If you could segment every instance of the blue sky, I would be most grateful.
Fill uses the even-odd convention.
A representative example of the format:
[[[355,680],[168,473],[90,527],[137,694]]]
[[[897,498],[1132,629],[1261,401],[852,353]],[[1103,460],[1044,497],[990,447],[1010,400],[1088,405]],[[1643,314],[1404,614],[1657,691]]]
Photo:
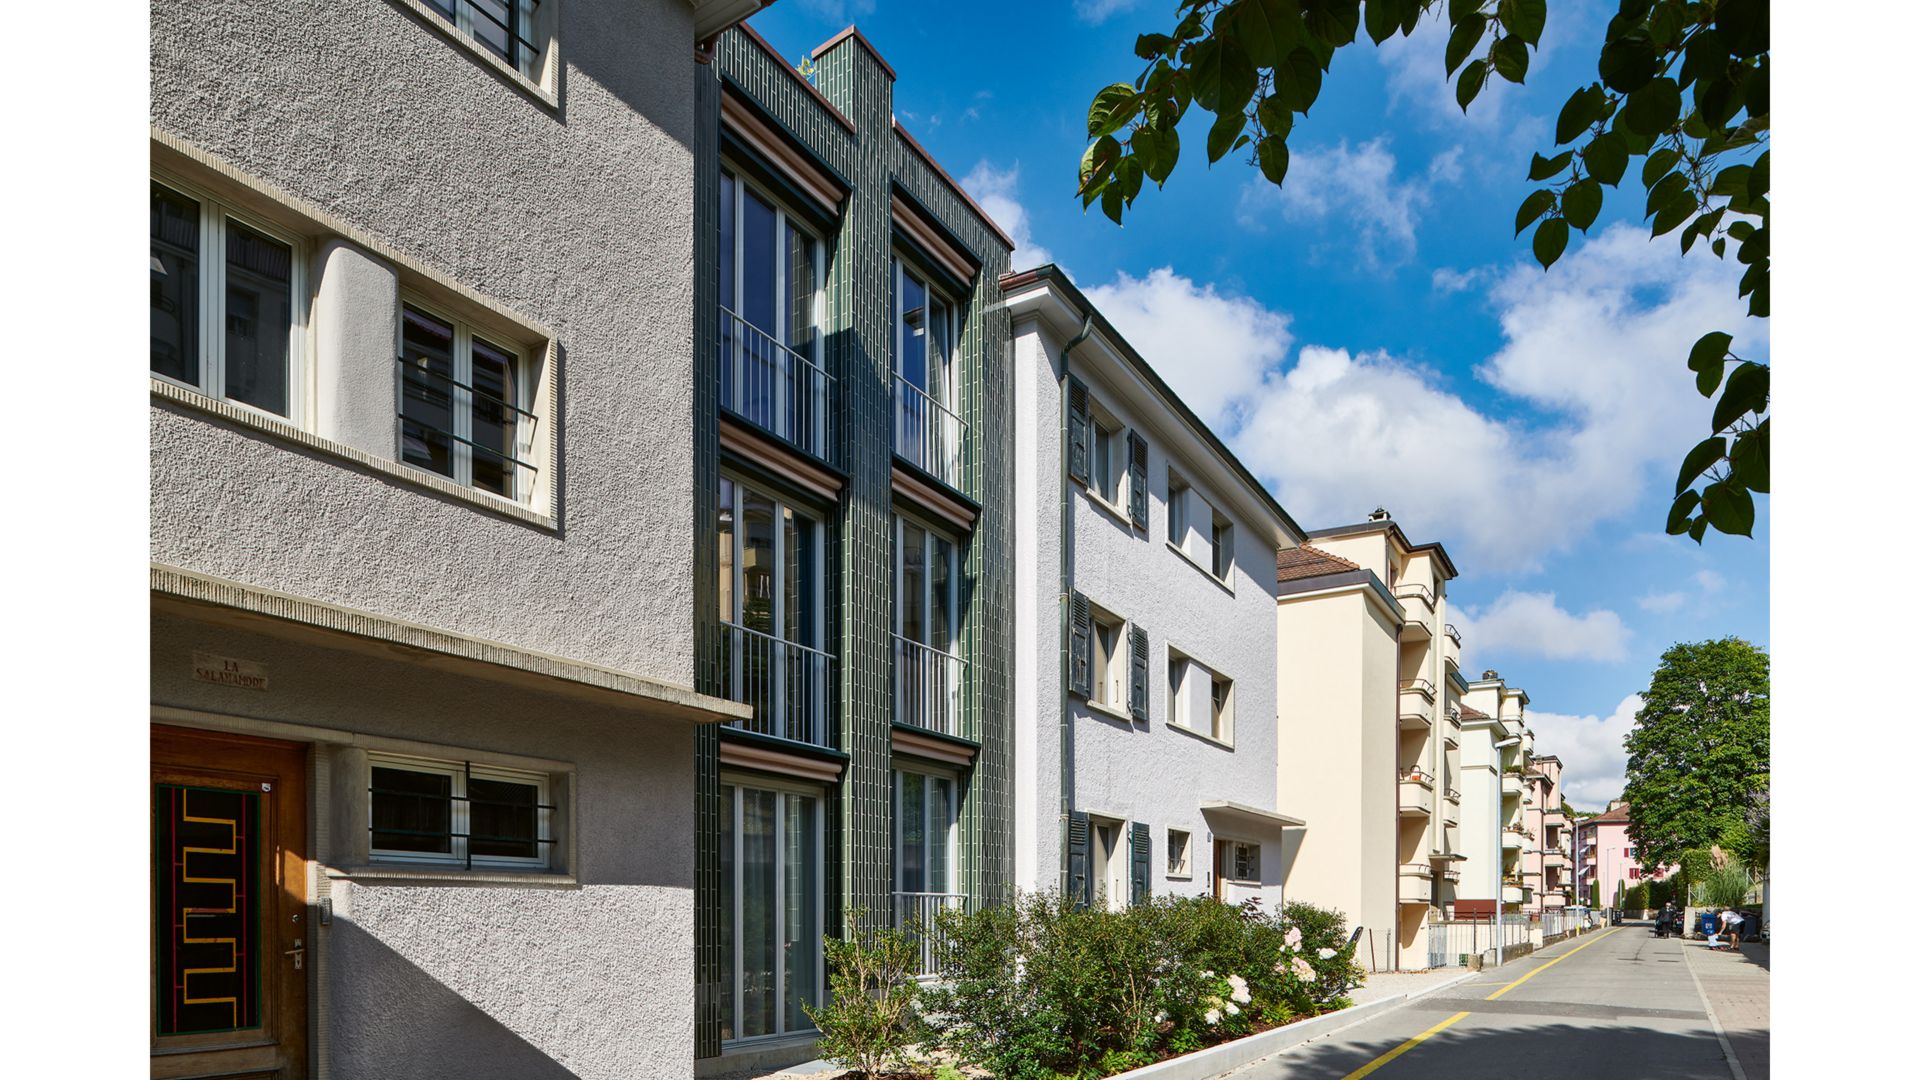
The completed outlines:
[[[1590,807],[1617,793],[1635,694],[1669,643],[1734,634],[1767,646],[1769,529],[1764,498],[1754,541],[1710,535],[1704,549],[1661,532],[1678,458],[1705,433],[1710,405],[1693,392],[1683,358],[1700,333],[1725,328],[1748,355],[1767,357],[1766,323],[1743,318],[1734,269],[1697,248],[1682,260],[1674,233],[1650,242],[1640,222],[1636,167],[1590,232],[1543,273],[1511,230],[1532,152],[1550,148],[1552,121],[1570,89],[1591,78],[1603,14],[1592,0],[1556,0],[1525,87],[1492,83],[1463,117],[1444,78],[1440,26],[1376,49],[1365,39],[1338,55],[1313,112],[1295,126],[1287,187],[1277,191],[1234,157],[1206,168],[1203,112],[1182,129],[1184,156],[1165,190],[1144,192],[1121,228],[1081,209],[1073,192],[1088,100],[1101,85],[1135,77],[1134,36],[1172,28],[1174,0],[975,0],[961,17],[945,5],[865,0],[783,0],[751,20],[792,61],[853,21],[899,73],[894,113],[1020,244],[1015,267],[1057,261],[1309,529],[1351,523],[1384,504],[1416,542],[1443,541],[1462,572],[1449,588],[1472,676],[1490,666],[1529,692],[1539,747],[1566,762],[1568,798]]]

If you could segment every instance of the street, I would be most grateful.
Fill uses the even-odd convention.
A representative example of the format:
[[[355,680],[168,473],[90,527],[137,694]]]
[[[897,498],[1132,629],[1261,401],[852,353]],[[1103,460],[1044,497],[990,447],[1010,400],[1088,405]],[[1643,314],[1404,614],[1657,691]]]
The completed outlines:
[[[1768,1021],[1767,946],[1752,945],[1741,954],[1707,952],[1702,942],[1654,938],[1645,925],[1629,924],[1570,940],[1419,998],[1378,1017],[1234,1072],[1235,1080],[1302,1080],[1306,1078],[1462,1080],[1562,1078],[1640,1080],[1732,1077],[1736,1080],[1764,1080],[1768,1075]],[[1736,1064],[1730,1064],[1722,1045],[1730,1045]]]

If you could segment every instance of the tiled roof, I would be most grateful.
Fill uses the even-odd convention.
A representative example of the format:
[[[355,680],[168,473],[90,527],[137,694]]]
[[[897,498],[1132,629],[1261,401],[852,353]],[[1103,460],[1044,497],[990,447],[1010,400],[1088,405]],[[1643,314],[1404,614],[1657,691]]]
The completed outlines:
[[[1628,823],[1630,819],[1630,805],[1622,802],[1620,805],[1596,815],[1589,820],[1600,823]]]
[[[1340,572],[1362,569],[1358,564],[1310,545],[1302,544],[1297,547],[1281,550],[1276,557],[1277,582],[1285,582]]]
[[[1460,711],[1462,720],[1471,720],[1484,719],[1488,718],[1488,714],[1467,705],[1462,704]]]

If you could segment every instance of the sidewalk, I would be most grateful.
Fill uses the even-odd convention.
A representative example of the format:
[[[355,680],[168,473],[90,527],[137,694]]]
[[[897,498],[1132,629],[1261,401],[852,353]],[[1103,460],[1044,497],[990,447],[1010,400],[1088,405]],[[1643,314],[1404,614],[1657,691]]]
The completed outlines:
[[[1455,980],[1473,973],[1459,966],[1414,972],[1372,973],[1368,975],[1364,984],[1349,992],[1348,996],[1356,1006],[1400,994],[1415,993]]]
[[[1753,1080],[1768,1080],[1770,1073],[1770,946],[1751,942],[1736,952],[1714,952],[1707,949],[1703,941],[1683,941],[1683,955],[1710,1010],[1736,1061],[1733,1076]]]

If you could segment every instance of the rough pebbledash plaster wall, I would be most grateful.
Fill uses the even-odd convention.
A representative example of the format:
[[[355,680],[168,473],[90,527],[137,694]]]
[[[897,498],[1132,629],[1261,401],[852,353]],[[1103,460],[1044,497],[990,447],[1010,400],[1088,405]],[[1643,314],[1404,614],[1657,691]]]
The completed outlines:
[[[151,5],[151,123],[250,176],[312,203],[502,306],[552,327],[560,348],[558,426],[557,533],[522,524],[165,404],[150,410],[152,559],[256,585],[612,666],[687,686],[693,682],[692,587],[692,14],[681,0],[562,0],[559,108],[550,108],[395,0],[220,3],[157,0]]]
[[[162,610],[151,621],[151,679],[153,704],[327,729],[356,736],[418,741],[449,760],[464,752],[533,755],[571,768],[572,884],[528,886],[450,882],[375,883],[354,878],[343,816],[327,794],[359,779],[334,775],[343,752],[323,739],[315,745],[314,852],[335,907],[331,927],[316,927],[311,955],[324,1004],[328,1075],[337,1080],[386,1079],[687,1077],[692,1073],[693,825],[692,728],[604,705],[416,664],[397,650],[391,658],[200,621]],[[264,693],[195,681],[190,674],[196,649],[265,664],[269,687]]]

